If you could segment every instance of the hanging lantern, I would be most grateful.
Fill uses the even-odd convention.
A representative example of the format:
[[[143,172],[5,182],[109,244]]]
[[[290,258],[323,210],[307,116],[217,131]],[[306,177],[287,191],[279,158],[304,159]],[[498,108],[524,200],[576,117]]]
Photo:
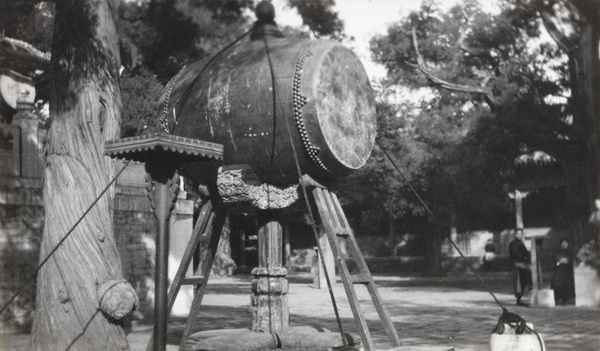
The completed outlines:
[[[231,47],[214,58],[198,62],[186,68],[173,80],[167,104],[169,129],[172,134],[224,144],[224,165],[248,164],[262,182],[282,186],[299,182],[294,153],[298,160],[303,174],[310,174],[313,178],[325,180],[345,176],[364,165],[371,153],[376,133],[376,121],[374,97],[365,69],[354,53],[337,42],[291,38],[285,38],[274,24],[272,14],[262,15],[257,11],[259,20],[250,40]],[[189,177],[202,182],[213,180],[215,172],[208,174],[199,167],[191,165],[181,171]]]

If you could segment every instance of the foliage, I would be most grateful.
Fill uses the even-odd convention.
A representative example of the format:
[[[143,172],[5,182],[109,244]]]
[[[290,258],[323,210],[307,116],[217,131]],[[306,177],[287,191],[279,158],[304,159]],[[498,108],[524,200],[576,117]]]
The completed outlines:
[[[142,67],[132,72],[124,72],[121,78],[121,92],[124,103],[122,113],[124,117],[121,128],[121,138],[129,137],[157,131],[158,126],[157,117],[160,110],[159,101],[164,89],[163,85],[159,82],[156,76],[148,71],[147,67]]]
[[[18,1],[0,1],[0,33],[4,36],[21,40],[29,43],[41,51],[49,52],[52,38],[54,17],[55,10],[53,2],[45,2],[37,0],[22,0]]]
[[[394,123],[380,123],[379,141],[394,157],[413,185],[442,223],[452,223],[455,217],[458,225],[469,228],[486,223],[488,227],[510,227],[511,203],[506,193],[518,186],[514,174],[514,158],[523,152],[543,150],[561,162],[567,162],[576,153],[581,151],[580,140],[569,119],[571,111],[564,98],[557,98],[569,92],[565,78],[564,58],[556,47],[540,40],[540,22],[531,9],[506,5],[498,15],[485,12],[477,1],[467,0],[444,13],[433,1],[425,1],[419,12],[403,19],[389,28],[387,35],[374,38],[371,43],[373,58],[387,67],[388,77],[382,82],[386,92],[383,97],[396,104],[405,116],[390,115]],[[375,179],[394,192],[387,197],[397,203],[394,214],[399,217],[423,206],[411,196],[407,196],[396,181],[387,179],[390,169],[382,163],[377,163],[378,154],[376,150],[373,164],[358,176],[365,181]],[[406,101],[397,102],[397,91],[412,90],[429,88],[430,96],[416,108]],[[381,114],[378,121],[385,122]],[[423,161],[415,163],[414,157]]]
[[[336,12],[332,9],[335,5],[335,0],[317,0],[313,1],[299,0],[289,0],[289,4],[293,7],[297,9],[303,20],[303,23],[308,26],[316,37],[325,36],[340,40],[344,38],[344,26],[343,21],[340,20]]]
[[[240,37],[250,27],[252,18],[246,14],[253,7],[253,1],[242,0],[213,1],[209,0],[185,0],[175,1],[140,3],[136,2],[122,3],[120,7],[119,32],[127,53],[122,60],[129,63],[130,72],[122,77],[123,100],[126,107],[123,112],[124,125],[122,135],[127,136],[135,135],[145,130],[153,130],[157,123],[160,107],[156,102],[160,100],[161,88],[159,84],[164,85],[185,66],[214,54]],[[305,9],[302,16],[305,21],[315,32],[325,35],[340,36],[344,26],[330,9],[334,5],[332,1],[309,5],[295,4],[300,8]],[[286,35],[305,35],[296,29],[284,28]],[[330,28],[323,21],[335,23]]]

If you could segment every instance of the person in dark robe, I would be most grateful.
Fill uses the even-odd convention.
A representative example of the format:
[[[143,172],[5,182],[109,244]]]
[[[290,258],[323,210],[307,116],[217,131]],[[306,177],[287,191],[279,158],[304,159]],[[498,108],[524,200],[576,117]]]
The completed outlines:
[[[495,258],[495,246],[492,240],[493,239],[488,239],[488,240],[484,248],[485,252],[482,259],[483,263],[483,270],[488,271],[491,267],[491,265]]]
[[[531,256],[529,251],[523,242],[523,228],[518,228],[515,232],[515,237],[509,244],[509,255],[511,260],[515,266],[514,287],[514,293],[517,301],[517,305],[526,305],[521,300],[524,293],[527,289],[531,289],[532,284],[531,265]]]
[[[555,304],[558,305],[574,304],[575,295],[574,282],[573,259],[573,255],[569,243],[566,239],[560,240],[560,246],[554,255],[554,267],[551,284],[551,287],[554,291]]]

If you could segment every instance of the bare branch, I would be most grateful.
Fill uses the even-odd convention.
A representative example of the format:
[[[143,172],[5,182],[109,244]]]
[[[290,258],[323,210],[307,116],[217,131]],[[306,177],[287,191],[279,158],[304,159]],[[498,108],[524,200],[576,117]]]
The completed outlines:
[[[546,8],[538,10],[544,26],[550,36],[561,50],[565,51],[566,53],[570,53],[577,49],[577,43],[562,32],[556,25],[554,21],[554,17],[550,10]]]
[[[417,56],[418,70],[425,75],[425,76],[431,83],[440,87],[446,89],[454,91],[462,92],[474,94],[483,94],[485,97],[487,102],[492,108],[495,106],[494,99],[492,93],[487,89],[481,87],[453,84],[433,75],[427,68],[424,60],[419,51],[417,36],[416,27],[413,27],[412,30],[413,42]]]
[[[17,58],[26,60],[36,62],[43,66],[50,65],[50,54],[42,52],[29,43],[19,40],[11,38],[5,37],[0,37],[0,51]]]

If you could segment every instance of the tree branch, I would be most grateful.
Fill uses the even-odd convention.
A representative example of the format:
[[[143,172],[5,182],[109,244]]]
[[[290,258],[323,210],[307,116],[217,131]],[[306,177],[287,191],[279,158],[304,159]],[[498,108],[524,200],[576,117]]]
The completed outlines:
[[[11,38],[5,37],[0,37],[0,51],[2,51],[17,58],[23,59],[36,62],[43,66],[46,66],[50,64],[50,53],[45,53],[37,49],[32,45],[26,42],[19,40]]]
[[[557,46],[568,54],[577,49],[577,43],[560,30],[556,25],[554,21],[555,18],[548,8],[543,8],[538,10],[544,26],[550,36],[554,41],[557,45]]]
[[[466,53],[467,53],[472,56],[482,58],[493,62],[495,67],[497,64],[497,60],[491,55],[489,51],[485,50],[480,50],[468,47],[465,45],[464,41],[466,38],[466,31],[462,33],[458,40],[459,48]]]
[[[419,51],[417,36],[416,27],[412,27],[412,31],[413,43],[417,56],[418,70],[425,75],[426,78],[433,84],[442,88],[449,90],[468,93],[475,94],[484,94],[486,101],[491,108],[495,107],[494,99],[492,93],[487,89],[480,87],[463,85],[453,84],[433,75],[427,68],[424,60]]]

